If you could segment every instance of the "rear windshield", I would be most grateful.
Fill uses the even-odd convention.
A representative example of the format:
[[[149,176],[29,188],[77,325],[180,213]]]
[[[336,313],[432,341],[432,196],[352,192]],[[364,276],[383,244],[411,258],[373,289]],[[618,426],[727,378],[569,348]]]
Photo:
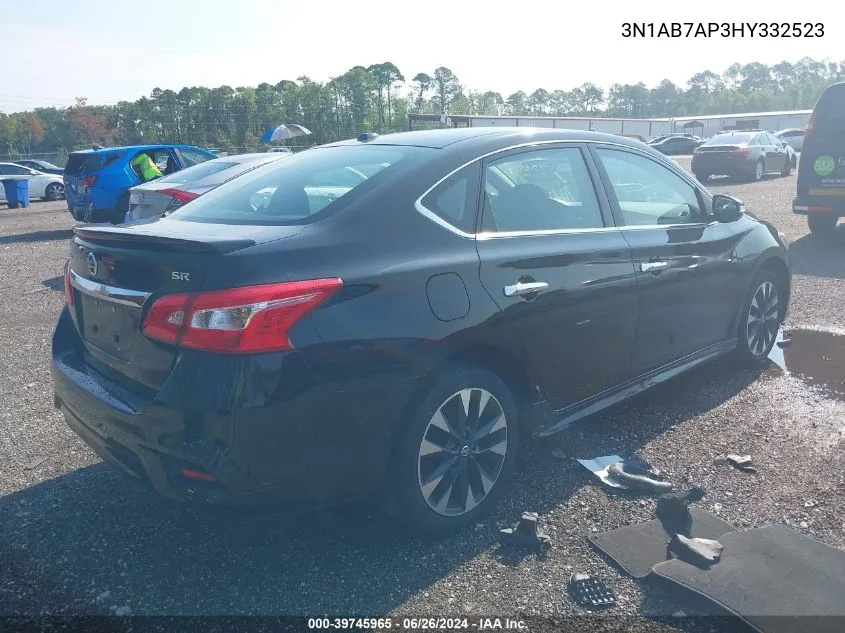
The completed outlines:
[[[70,153],[65,168],[65,172],[69,174],[90,173],[96,171],[99,167],[99,161],[97,155],[92,153]]]
[[[845,131],[845,83],[832,85],[823,93],[815,107],[814,128],[834,132],[841,132]]]
[[[221,161],[219,162],[213,160],[178,171],[158,179],[157,182],[164,182],[177,183],[194,181],[199,180],[225,170],[238,166],[238,163]]]
[[[426,148],[403,146],[339,146],[312,149],[262,167],[228,182],[173,213],[170,217],[177,220],[231,224],[304,224],[323,218],[328,212],[341,208],[387,179],[404,173],[423,156],[432,151]]]
[[[743,144],[751,142],[757,135],[757,133],[738,133],[736,134],[721,134],[715,136],[704,144],[708,145]]]
[[[97,152],[85,153],[81,152],[69,154],[68,160],[64,170],[66,174],[90,174],[95,173],[110,165],[124,156],[125,152],[119,151],[112,151],[108,152]]]

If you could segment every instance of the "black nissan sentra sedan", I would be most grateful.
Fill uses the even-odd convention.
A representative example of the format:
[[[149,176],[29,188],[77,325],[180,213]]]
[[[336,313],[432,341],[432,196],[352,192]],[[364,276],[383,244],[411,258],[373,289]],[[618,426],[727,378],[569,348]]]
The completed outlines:
[[[745,363],[764,363],[788,306],[791,279],[785,243],[775,228],[747,213],[737,199],[711,194],[670,160],[639,142],[601,133],[517,128],[478,128],[370,135],[309,150],[239,177],[162,218],[127,226],[76,226],[65,276],[66,303],[55,330],[52,353],[55,402],[69,424],[103,459],[169,497],[225,504],[329,503],[381,490],[391,511],[424,533],[443,534],[466,525],[491,509],[511,473],[519,446],[533,436],[544,436],[710,359],[730,352]]]

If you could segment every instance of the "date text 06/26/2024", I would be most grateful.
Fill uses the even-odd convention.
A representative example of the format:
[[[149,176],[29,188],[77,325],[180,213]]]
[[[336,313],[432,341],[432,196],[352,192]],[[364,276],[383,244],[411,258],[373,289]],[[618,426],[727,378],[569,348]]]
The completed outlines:
[[[667,22],[663,23],[625,22],[622,26],[622,36],[626,38],[694,38],[698,37],[709,38],[735,38],[739,37],[776,38],[822,38],[825,33],[824,24],[805,22],[769,22],[755,23],[741,22],[737,23],[729,22]]]

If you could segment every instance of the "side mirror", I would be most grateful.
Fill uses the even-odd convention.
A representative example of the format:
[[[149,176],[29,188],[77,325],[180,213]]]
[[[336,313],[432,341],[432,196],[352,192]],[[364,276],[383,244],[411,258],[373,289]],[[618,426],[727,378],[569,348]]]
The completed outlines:
[[[712,200],[712,210],[715,217],[719,222],[724,223],[734,222],[742,216],[744,209],[742,201],[727,195],[715,194]]]

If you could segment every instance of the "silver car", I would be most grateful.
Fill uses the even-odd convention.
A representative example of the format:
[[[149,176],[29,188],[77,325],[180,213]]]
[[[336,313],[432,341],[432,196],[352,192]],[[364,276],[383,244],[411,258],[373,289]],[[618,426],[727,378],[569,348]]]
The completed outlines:
[[[774,133],[776,137],[790,145],[796,152],[800,152],[802,149],[805,131],[799,128],[795,128],[791,129],[787,129]]]
[[[288,158],[291,154],[281,153],[253,153],[216,158],[176,172],[130,189],[129,207],[124,220],[124,224],[132,224],[168,213],[233,178],[265,164]]]

